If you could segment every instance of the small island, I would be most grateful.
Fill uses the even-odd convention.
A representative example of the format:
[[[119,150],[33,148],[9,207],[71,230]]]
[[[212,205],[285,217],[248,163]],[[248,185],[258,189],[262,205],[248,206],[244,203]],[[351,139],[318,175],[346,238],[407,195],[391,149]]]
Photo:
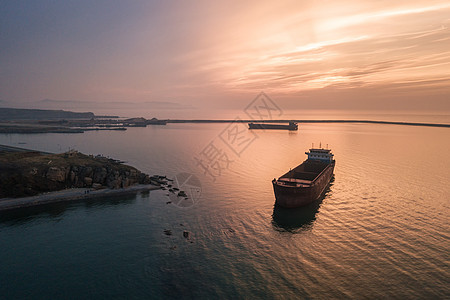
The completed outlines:
[[[9,149],[5,151],[0,151],[0,210],[19,207],[35,205],[45,203],[79,199],[81,194],[83,198],[117,194],[134,193],[140,190],[150,190],[159,188],[158,183],[153,181],[151,177],[135,168],[113,159],[101,156],[86,155],[74,150],[59,154],[52,154],[22,149]],[[18,201],[20,197],[29,197],[29,201],[22,202]],[[53,193],[57,191],[66,191],[66,193]],[[46,197],[36,196],[48,193]],[[4,204],[9,201],[8,205]]]

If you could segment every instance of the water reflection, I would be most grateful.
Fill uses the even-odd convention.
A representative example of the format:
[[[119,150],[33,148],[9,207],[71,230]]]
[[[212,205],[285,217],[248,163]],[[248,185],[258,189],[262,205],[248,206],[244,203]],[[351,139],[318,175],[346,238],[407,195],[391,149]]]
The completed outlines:
[[[275,230],[280,231],[285,231],[295,233],[300,231],[312,229],[311,228],[316,218],[316,215],[322,202],[322,199],[320,199],[309,204],[309,205],[297,208],[285,208],[275,205],[274,204],[274,208],[272,218],[272,224]]]
[[[107,206],[128,205],[135,203],[137,194],[133,194],[112,196],[110,195],[93,199],[85,199],[47,204],[37,206],[20,208],[4,211],[0,211],[0,222],[10,226],[16,226],[40,219],[50,219],[54,221],[58,221],[62,219],[67,212],[76,209],[81,206],[88,208],[86,209],[100,208]],[[149,198],[149,192],[143,194],[140,191],[142,198]]]
[[[131,193],[133,194],[119,195],[110,195],[103,197],[95,198],[91,199],[87,199],[83,202],[85,206],[85,207],[89,208],[100,207],[108,206],[127,205],[132,204],[134,203],[136,199],[137,193]]]
[[[286,231],[294,233],[301,231],[308,230],[312,228],[313,224],[316,219],[316,215],[321,205],[324,198],[331,192],[331,188],[334,184],[335,176],[333,175],[330,181],[330,183],[325,192],[318,200],[311,203],[305,206],[297,208],[287,208],[279,207],[275,203],[272,218],[272,224],[275,230],[280,231]]]

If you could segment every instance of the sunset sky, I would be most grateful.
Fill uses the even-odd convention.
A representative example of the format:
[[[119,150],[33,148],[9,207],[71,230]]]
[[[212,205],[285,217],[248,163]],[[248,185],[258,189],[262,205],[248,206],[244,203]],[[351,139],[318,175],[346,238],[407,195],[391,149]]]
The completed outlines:
[[[0,104],[17,105],[45,99],[104,103],[113,102],[141,103],[155,101],[167,101],[195,107],[206,106],[219,108],[242,107],[263,90],[285,108],[393,109],[450,111],[450,2],[429,0],[407,1],[302,1],[90,1],[0,1]]]

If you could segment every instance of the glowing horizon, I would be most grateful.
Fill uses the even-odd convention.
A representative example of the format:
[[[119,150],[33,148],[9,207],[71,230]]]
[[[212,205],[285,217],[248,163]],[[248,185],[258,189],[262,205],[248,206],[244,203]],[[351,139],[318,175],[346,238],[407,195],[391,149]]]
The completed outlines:
[[[78,100],[96,102],[121,101],[130,102],[169,101],[189,105],[218,106],[238,106],[263,90],[287,107],[300,108],[313,102],[316,108],[329,103],[332,97],[335,106],[369,108],[386,107],[395,101],[394,107],[411,107],[419,110],[426,108],[449,111],[450,79],[448,71],[450,63],[450,4],[443,1],[422,1],[398,3],[361,1],[327,2],[290,1],[281,3],[235,2],[206,2],[199,3],[136,3],[126,4],[106,2],[91,5],[87,2],[21,6],[13,2],[6,5],[2,11],[1,42],[5,46],[0,55],[0,99],[12,103],[43,99]]]

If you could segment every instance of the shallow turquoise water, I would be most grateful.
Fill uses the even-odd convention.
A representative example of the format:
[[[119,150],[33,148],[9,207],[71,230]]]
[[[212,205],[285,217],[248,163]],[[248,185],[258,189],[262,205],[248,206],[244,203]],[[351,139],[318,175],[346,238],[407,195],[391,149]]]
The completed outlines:
[[[245,132],[242,140],[252,140],[239,155],[221,137],[228,124],[170,124],[166,126],[131,128],[125,132],[88,132],[84,134],[0,135],[0,143],[55,152],[75,148],[85,153],[102,154],[126,161],[145,172],[175,177],[183,171],[196,176],[201,193],[194,203],[175,205],[165,191],[156,191],[125,198],[58,204],[0,214],[0,298],[219,298],[395,298],[399,299],[450,298],[449,238],[450,174],[450,142],[448,129],[364,124],[317,124],[301,125],[298,132],[269,131]],[[304,152],[314,143],[318,143],[329,144],[337,161],[334,181],[322,200],[305,208],[294,210],[275,209],[271,180],[305,160]],[[196,160],[211,142],[226,155],[229,161],[215,178],[206,174]],[[183,231],[190,231],[189,239],[183,238]],[[173,235],[166,235],[163,230],[171,230]]]

